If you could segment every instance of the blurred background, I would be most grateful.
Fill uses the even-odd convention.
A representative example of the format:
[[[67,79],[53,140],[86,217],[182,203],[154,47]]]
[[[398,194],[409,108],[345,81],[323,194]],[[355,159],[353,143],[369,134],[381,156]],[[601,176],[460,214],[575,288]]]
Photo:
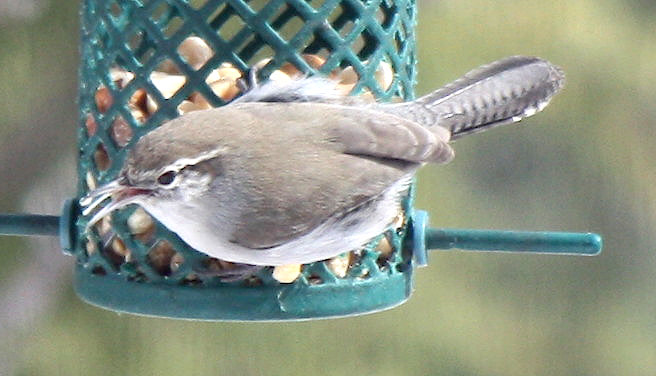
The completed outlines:
[[[599,257],[580,257],[451,252],[432,252],[429,267],[416,272],[416,290],[409,302],[393,310],[362,317],[314,322],[265,324],[187,322],[119,315],[81,303],[72,290],[72,258],[61,255],[56,239],[37,241],[6,237],[0,238],[0,375],[126,374],[181,375],[338,375],[351,374],[402,375],[653,375],[656,368],[656,295],[651,290],[656,284],[656,113],[656,4],[647,0],[513,0],[496,2],[479,0],[419,0],[419,70],[417,94],[423,94],[458,77],[473,67],[513,54],[539,55],[563,67],[569,79],[565,90],[545,112],[522,123],[457,141],[455,161],[447,166],[424,168],[419,176],[417,207],[428,210],[434,227],[447,227],[598,232],[605,237],[605,249]],[[78,54],[78,0],[0,0],[0,157],[0,212],[59,213],[61,202],[75,193],[76,94]]]

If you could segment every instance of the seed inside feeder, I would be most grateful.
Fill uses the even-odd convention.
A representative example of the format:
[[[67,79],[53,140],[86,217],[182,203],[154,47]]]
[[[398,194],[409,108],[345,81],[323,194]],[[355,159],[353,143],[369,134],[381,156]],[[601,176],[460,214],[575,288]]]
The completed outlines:
[[[328,268],[336,277],[341,278],[346,277],[349,266],[350,266],[352,253],[350,252],[330,259],[325,262]]]
[[[104,113],[112,106],[113,102],[113,98],[109,89],[105,87],[100,87],[95,94],[95,101],[98,112]]]
[[[292,283],[300,276],[302,264],[290,264],[289,265],[275,266],[273,272],[273,278],[282,283]]]

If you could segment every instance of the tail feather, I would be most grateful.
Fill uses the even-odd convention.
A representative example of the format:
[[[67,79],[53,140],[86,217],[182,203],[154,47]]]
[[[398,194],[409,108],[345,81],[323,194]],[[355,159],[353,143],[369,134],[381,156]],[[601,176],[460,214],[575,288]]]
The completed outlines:
[[[515,56],[500,60],[473,70],[461,78],[415,101],[385,106],[384,111],[394,113],[413,120],[427,127],[436,125],[446,128],[452,133],[452,139],[503,124],[515,122],[541,111],[564,85],[564,75],[561,69],[545,60],[534,57]]]

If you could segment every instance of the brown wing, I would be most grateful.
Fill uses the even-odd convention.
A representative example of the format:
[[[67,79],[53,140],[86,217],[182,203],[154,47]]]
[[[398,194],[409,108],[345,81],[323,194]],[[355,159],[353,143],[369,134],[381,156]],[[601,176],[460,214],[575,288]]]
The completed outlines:
[[[226,174],[233,175],[232,179],[241,182],[238,202],[233,203],[240,214],[231,241],[252,248],[266,248],[275,246],[307,233],[332,217],[349,211],[377,197],[388,187],[411,174],[424,162],[433,161],[445,162],[451,158],[452,152],[445,139],[445,134],[434,134],[410,121],[369,109],[314,103],[245,103],[224,108],[220,117],[233,119],[232,127],[225,129],[225,138],[233,145],[228,145],[240,161],[248,159],[248,164],[242,163],[237,167],[229,161],[225,161]],[[234,126],[242,128],[236,132]]]
[[[453,149],[448,145],[449,133],[446,129],[439,127],[432,129],[435,133],[416,123],[399,117],[369,109],[356,109],[350,108],[338,112],[334,121],[329,125],[332,140],[342,147],[344,153],[387,159],[399,160],[416,163],[447,163],[453,158]]]

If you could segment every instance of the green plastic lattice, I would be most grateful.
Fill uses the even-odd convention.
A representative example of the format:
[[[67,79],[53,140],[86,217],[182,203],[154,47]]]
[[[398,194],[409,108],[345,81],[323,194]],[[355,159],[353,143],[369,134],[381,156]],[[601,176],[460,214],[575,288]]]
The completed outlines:
[[[226,104],[206,82],[214,70],[227,64],[243,73],[258,62],[264,66],[258,72],[263,79],[279,68],[290,64],[301,72],[327,75],[351,66],[359,78],[351,93],[370,92],[381,101],[396,97],[412,100],[415,75],[415,4],[413,0],[282,0],[260,1],[224,0],[189,1],[177,0],[84,0],[82,11],[82,37],[80,77],[79,184],[77,197],[82,197],[91,189],[114,179],[120,170],[127,152],[140,137],[178,114],[178,106],[192,96],[202,96],[212,107]],[[403,246],[412,212],[412,194],[404,201],[405,219],[352,257],[346,275],[339,276],[324,261],[304,266],[300,277],[293,284],[282,284],[272,277],[270,267],[247,281],[225,283],[197,272],[199,266],[220,265],[185,245],[179,238],[160,225],[143,233],[135,233],[131,219],[145,217],[131,206],[112,215],[111,224],[101,223],[88,233],[83,230],[89,218],[81,216],[77,223],[78,235],[72,251],[77,258],[76,291],[92,304],[119,311],[148,315],[207,320],[284,320],[342,316],[382,310],[400,304],[409,297],[412,287],[412,259]],[[188,37],[200,37],[211,49],[211,57],[201,66],[190,65],[178,48]],[[165,69],[183,77],[184,83],[173,93],[163,93],[153,81],[155,72]],[[392,67],[395,76],[389,87],[382,88],[373,76],[383,61]],[[320,67],[310,64],[304,54],[319,56],[326,61]],[[376,250],[383,236],[392,248],[391,254]],[[152,113],[135,112],[135,107],[147,105]]]

